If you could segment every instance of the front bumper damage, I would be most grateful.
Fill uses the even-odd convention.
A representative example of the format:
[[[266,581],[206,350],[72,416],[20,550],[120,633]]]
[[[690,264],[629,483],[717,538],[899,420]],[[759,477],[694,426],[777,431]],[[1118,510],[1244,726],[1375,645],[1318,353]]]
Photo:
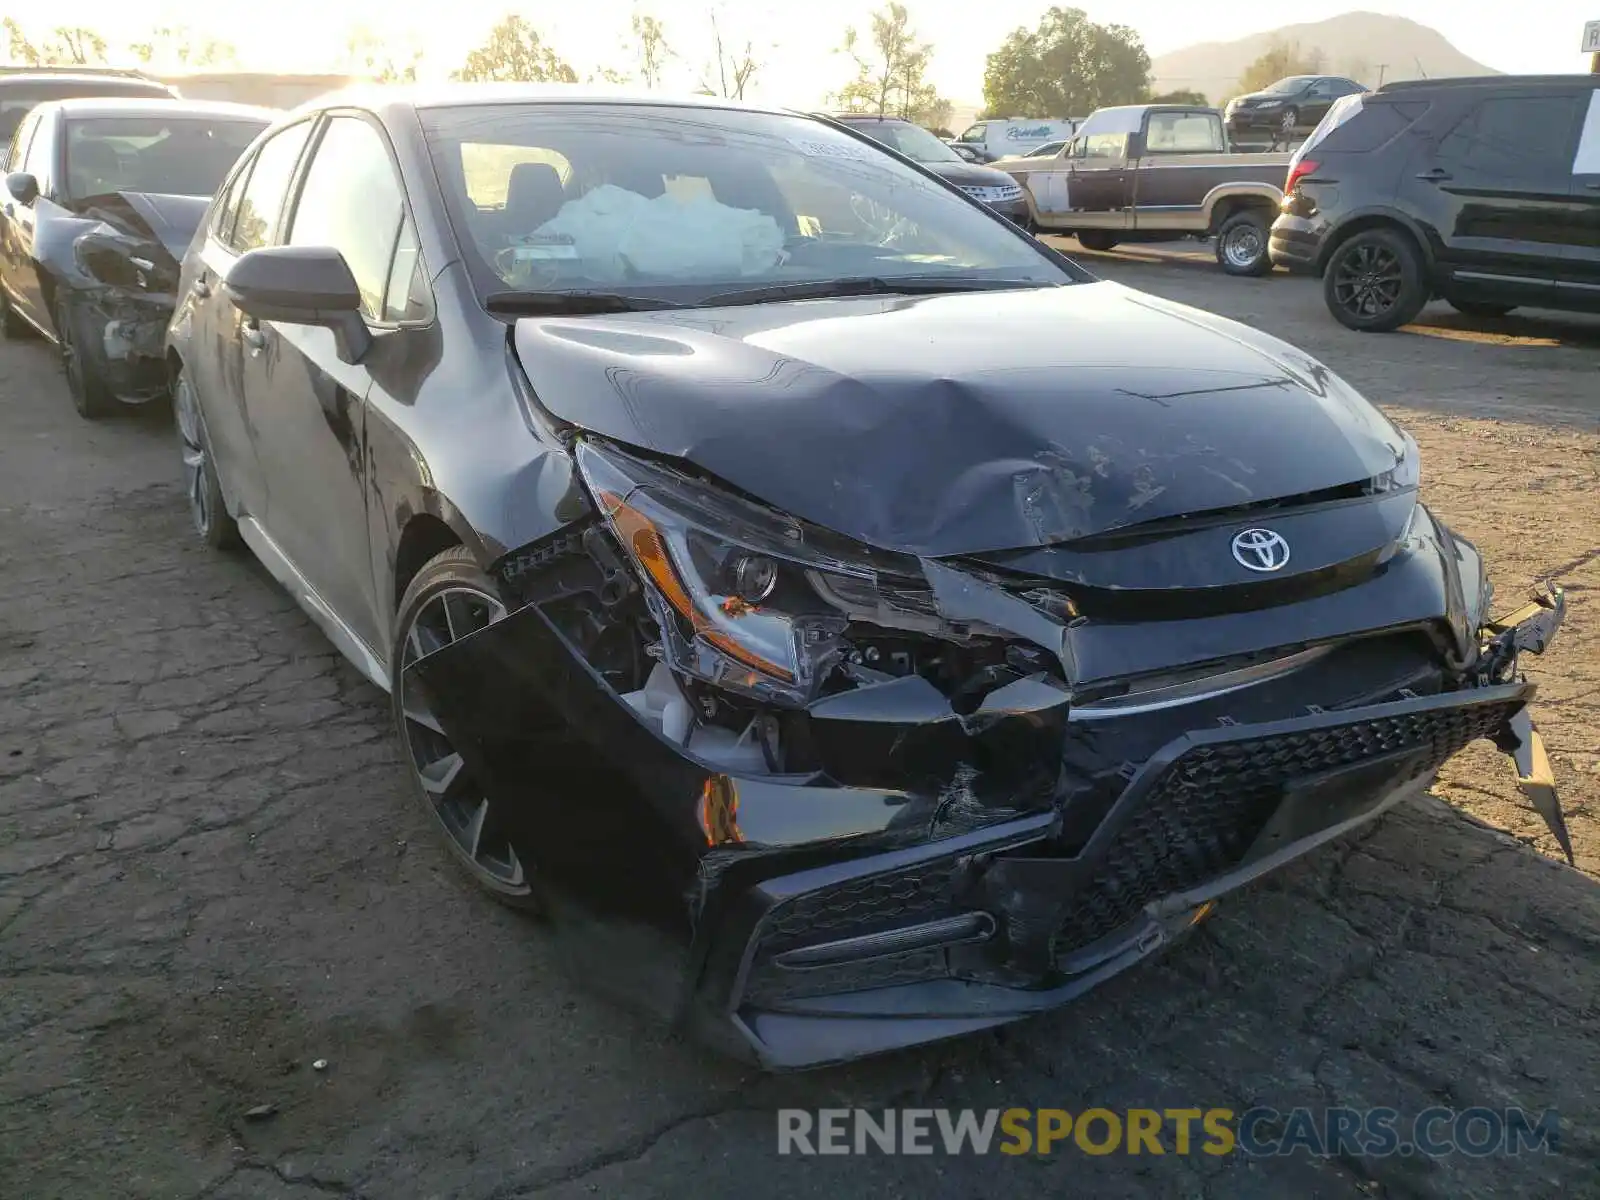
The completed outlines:
[[[125,403],[138,404],[165,397],[168,382],[165,361],[165,337],[175,304],[174,295],[125,290],[104,285],[65,288],[62,293],[68,317],[74,323],[73,344],[78,353],[87,357],[86,367],[103,380],[112,394]]]
[[[1491,624],[1475,671],[1451,688],[1436,674],[1331,705],[1252,706],[1235,694],[1154,712],[1088,721],[1060,686],[1002,687],[974,711],[959,715],[913,677],[820,700],[807,715],[824,767],[807,775],[742,775],[715,767],[643,722],[535,603],[414,664],[445,730],[478,780],[512,805],[561,928],[577,929],[584,964],[718,1042],[775,1070],[809,1067],[987,1028],[1059,1006],[1162,949],[1199,921],[1219,898],[1427,788],[1441,764],[1475,738],[1492,738],[1515,760],[1521,784],[1571,858],[1543,747],[1527,715],[1534,688],[1516,673],[1520,652],[1542,652],[1562,620],[1564,599],[1552,590],[1508,622]],[[925,562],[942,608],[1015,628],[1019,636],[1070,655],[1060,628],[971,574]]]

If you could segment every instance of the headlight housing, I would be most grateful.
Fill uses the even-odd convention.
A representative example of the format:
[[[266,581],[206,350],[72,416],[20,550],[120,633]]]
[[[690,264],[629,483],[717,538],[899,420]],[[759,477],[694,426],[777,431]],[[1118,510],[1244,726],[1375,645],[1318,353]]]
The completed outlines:
[[[790,707],[805,706],[847,650],[842,638],[852,613],[894,594],[894,581],[909,589],[927,588],[913,560],[873,551],[670,469],[585,438],[575,448],[579,470],[607,524],[640,576],[650,608],[662,631],[662,656],[673,669],[757,699]]]

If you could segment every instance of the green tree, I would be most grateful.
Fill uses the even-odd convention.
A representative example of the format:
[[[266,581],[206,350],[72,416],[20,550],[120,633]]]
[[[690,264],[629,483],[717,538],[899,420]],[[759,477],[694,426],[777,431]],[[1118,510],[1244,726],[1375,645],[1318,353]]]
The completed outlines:
[[[631,26],[636,45],[638,77],[646,88],[653,90],[659,87],[666,62],[674,53],[667,44],[662,23],[652,15],[636,12],[631,18]]]
[[[1238,88],[1241,94],[1258,91],[1283,78],[1295,75],[1323,73],[1325,66],[1325,56],[1319,47],[1303,52],[1298,42],[1287,42],[1275,39],[1266,51],[1246,68],[1239,81]]]
[[[906,6],[893,1],[871,16],[870,44],[866,48],[854,27],[846,30],[843,50],[855,61],[857,75],[838,92],[837,101],[848,110],[915,120],[948,120],[950,107],[924,79],[933,46],[921,40],[912,26]]]
[[[14,62],[30,66],[52,66],[59,65],[80,66],[105,64],[107,56],[107,43],[98,33],[85,27],[57,26],[48,40],[36,43],[27,36],[15,19],[8,17],[1,22],[7,37],[9,56]]]
[[[142,66],[181,70],[209,66],[218,66],[238,61],[236,48],[230,43],[207,37],[198,37],[186,26],[163,26],[152,29],[145,40],[130,44],[129,49]]]
[[[1208,101],[1204,94],[1194,90],[1183,89],[1173,91],[1151,96],[1147,102],[1154,104],[1189,105],[1204,107],[1209,106]]]
[[[752,40],[747,39],[741,52],[735,49],[737,43],[725,40],[717,12],[714,8],[709,15],[712,35],[713,60],[702,69],[697,94],[742,100],[749,85],[764,64],[756,57]]]
[[[987,59],[984,81],[986,114],[995,117],[1054,118],[1083,116],[1102,106],[1141,102],[1149,90],[1150,59],[1136,31],[1121,25],[1096,25],[1081,9],[1053,7],[1046,12],[1035,30],[1015,29]]]
[[[8,40],[8,55],[11,62],[32,66],[44,65],[42,50],[27,37],[17,21],[11,17],[5,17],[2,23]]]
[[[520,15],[509,14],[492,28],[484,44],[469,53],[462,67],[451,75],[455,80],[471,82],[578,82],[578,74],[550,46],[543,42],[537,31]]]
[[[411,44],[397,54],[392,39],[381,38],[363,24],[352,29],[347,37],[345,63],[352,74],[360,75],[382,84],[394,83],[403,84],[416,82],[418,69],[424,56],[421,47]]]

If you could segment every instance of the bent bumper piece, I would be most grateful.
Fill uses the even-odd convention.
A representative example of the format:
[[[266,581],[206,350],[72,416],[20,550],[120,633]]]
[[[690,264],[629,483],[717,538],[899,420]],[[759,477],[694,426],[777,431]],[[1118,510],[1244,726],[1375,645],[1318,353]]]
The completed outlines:
[[[433,710],[474,776],[517,813],[541,885],[584,913],[581,938],[665,959],[623,985],[773,1069],[808,1067],[981,1029],[1056,1007],[1151,955],[1188,929],[1214,899],[1365,822],[1427,786],[1442,763],[1474,739],[1492,738],[1517,758],[1525,789],[1556,830],[1560,814],[1526,710],[1534,687],[1516,678],[1516,652],[1541,650],[1559,626],[1563,600],[1553,592],[1510,623],[1493,625],[1481,673],[1460,690],[1397,694],[1326,711],[1310,704],[1286,720],[1174,717],[1158,748],[1111,774],[1108,807],[1085,815],[1082,792],[1067,786],[1083,746],[1113,739],[1105,721],[1074,722],[1064,690],[1044,688],[962,718],[938,707],[916,678],[846,692],[814,706],[813,726],[836,720],[834,754],[869,757],[884,786],[845,785],[824,770],[808,775],[746,775],[720,770],[643,722],[533,603],[409,667],[435,699]],[[611,970],[635,965],[596,951]]]

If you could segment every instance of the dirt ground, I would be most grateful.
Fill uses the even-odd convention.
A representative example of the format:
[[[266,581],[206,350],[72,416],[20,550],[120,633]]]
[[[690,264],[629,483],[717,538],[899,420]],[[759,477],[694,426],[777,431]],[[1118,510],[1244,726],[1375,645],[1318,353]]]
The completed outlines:
[[[543,932],[470,891],[404,790],[381,701],[250,559],[209,555],[189,536],[171,427],[150,413],[91,427],[77,419],[42,344],[0,345],[0,1197],[22,1200],[403,1198],[980,1196],[1422,1197],[1600,1195],[1600,321],[1541,314],[1473,324],[1436,305],[1408,332],[1362,338],[1332,324],[1311,281],[1226,279],[1213,268],[1132,253],[1082,258],[1108,277],[1245,320],[1306,347],[1405,423],[1423,446],[1425,499],[1485,552],[1506,609],[1534,576],[1555,576],[1569,588],[1569,619],[1549,655],[1527,663],[1580,859],[1577,872],[1557,863],[1541,822],[1520,804],[1508,763],[1480,744],[1449,764],[1435,794],[1231,901],[1178,950],[1059,1013],[993,1034],[813,1075],[767,1078],[718,1060],[592,997],[571,981]],[[1559,1154],[1484,1159],[1137,1156],[778,1158],[775,1107],[1231,1107],[1555,1108],[1563,1119]]]

